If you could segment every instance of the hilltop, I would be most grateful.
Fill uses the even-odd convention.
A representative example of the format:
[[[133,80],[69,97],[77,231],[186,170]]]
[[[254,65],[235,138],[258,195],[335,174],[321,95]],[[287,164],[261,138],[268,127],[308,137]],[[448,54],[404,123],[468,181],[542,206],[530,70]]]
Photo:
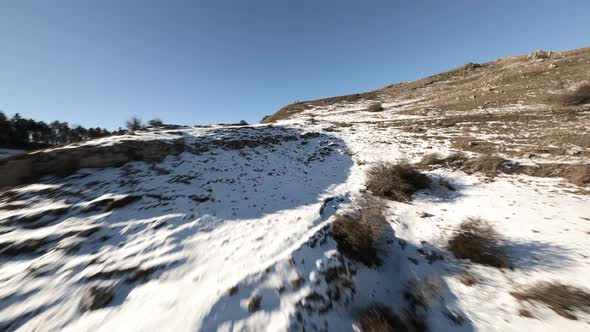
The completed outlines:
[[[471,64],[414,82],[395,84],[371,92],[290,104],[256,125],[162,126],[0,158],[0,330],[129,331],[301,331],[457,331],[586,330],[590,321],[590,165],[590,48],[564,52],[536,52],[483,64]]]

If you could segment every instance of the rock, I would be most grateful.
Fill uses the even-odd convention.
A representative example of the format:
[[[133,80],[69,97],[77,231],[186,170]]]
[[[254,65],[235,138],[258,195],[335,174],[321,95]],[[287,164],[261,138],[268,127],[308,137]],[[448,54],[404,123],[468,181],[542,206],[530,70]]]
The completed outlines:
[[[112,289],[105,287],[92,286],[86,290],[82,297],[80,304],[83,311],[87,311],[96,310],[104,307],[109,304],[112,300],[114,295]]]
[[[579,155],[583,152],[579,149],[573,148],[566,151],[567,156],[568,155],[573,156],[575,156]]]
[[[536,50],[528,55],[527,57],[529,60],[533,60],[546,59],[551,58],[553,54],[553,52],[549,51]]]
[[[555,64],[553,63],[552,63],[550,64],[549,65],[550,70],[551,69],[559,67]]]

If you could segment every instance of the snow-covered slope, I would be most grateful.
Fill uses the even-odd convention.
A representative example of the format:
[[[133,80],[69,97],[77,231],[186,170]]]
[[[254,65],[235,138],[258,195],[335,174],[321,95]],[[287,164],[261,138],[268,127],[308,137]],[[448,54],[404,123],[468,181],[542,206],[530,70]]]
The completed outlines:
[[[590,199],[584,171],[588,171],[588,105],[578,105],[562,113],[547,105],[517,103],[458,112],[437,109],[428,97],[415,96],[387,97],[380,112],[365,111],[374,99],[336,99],[321,105],[310,105],[269,125],[159,128],[62,147],[0,163],[0,170],[11,165],[46,167],[64,171],[59,178],[37,167],[49,176],[34,178],[28,168],[16,181],[23,184],[0,191],[0,331],[349,331],[361,329],[358,320],[368,307],[385,306],[398,313],[407,313],[429,331],[589,331],[590,315],[579,307],[567,312],[536,302],[519,301],[513,292],[540,282],[556,282],[588,291],[590,284]],[[431,188],[418,191],[409,204],[375,197],[366,189],[367,171],[379,162],[417,162],[430,152],[445,156],[462,149],[471,157],[491,151],[528,168],[520,173],[514,168],[493,178],[443,166],[425,171],[432,181]],[[381,264],[369,267],[343,254],[330,231],[337,216],[378,204],[387,225],[378,243]],[[495,268],[456,258],[446,247],[458,226],[468,217],[486,219],[502,237],[501,249],[511,260],[510,268]],[[71,160],[71,155],[83,158],[73,165],[57,165],[54,160]],[[445,82],[426,83],[424,89],[445,89]],[[87,164],[102,167],[77,169]],[[459,138],[470,137],[463,147]]]
[[[201,142],[215,142],[222,138],[282,137],[257,146],[229,148],[213,144],[207,152],[178,154],[158,163],[130,162],[121,167],[80,170],[66,178],[48,178],[4,192],[0,207],[1,293],[0,321],[4,330],[136,331],[251,330],[351,330],[361,309],[376,302],[403,309],[405,287],[416,280],[434,279],[442,287],[424,319],[433,331],[454,330],[517,331],[529,326],[538,329],[564,327],[577,331],[587,330],[589,317],[582,315],[578,321],[567,320],[547,309],[538,309],[538,320],[518,316],[519,304],[510,294],[514,287],[540,280],[558,280],[590,289],[590,240],[588,224],[590,213],[588,196],[572,193],[573,186],[557,178],[535,178],[522,175],[501,176],[491,183],[478,176],[442,169],[431,172],[431,178],[443,178],[458,189],[454,192],[435,189],[419,192],[412,203],[387,202],[386,218],[392,229],[383,245],[383,265],[374,269],[340,256],[328,230],[336,212],[353,208],[364,196],[365,171],[376,161],[417,160],[430,151],[449,154],[449,146],[419,139],[392,126],[375,127],[375,114],[355,112],[354,119],[364,121],[353,126],[334,127],[333,122],[352,122],[347,109],[359,109],[365,105],[355,104],[322,111],[312,122],[306,121],[307,113],[271,126],[195,128],[139,132],[136,139],[168,139],[172,135],[183,136],[188,146]],[[511,241],[509,251],[517,266],[511,271],[464,263],[443,250],[446,237],[466,216],[479,216],[488,220]],[[343,288],[338,299],[333,299],[333,282],[325,280],[327,268],[341,265],[354,272],[345,276],[353,284]],[[467,265],[482,281],[468,288],[457,280]],[[260,309],[252,313],[247,307],[254,296],[260,296]],[[429,264],[426,253],[437,252],[445,259]],[[85,144],[117,144],[118,137]],[[382,116],[395,117],[396,107],[387,107]],[[461,326],[448,317],[454,315],[462,317]],[[101,298],[113,296],[100,307]],[[93,303],[101,308],[88,311]]]

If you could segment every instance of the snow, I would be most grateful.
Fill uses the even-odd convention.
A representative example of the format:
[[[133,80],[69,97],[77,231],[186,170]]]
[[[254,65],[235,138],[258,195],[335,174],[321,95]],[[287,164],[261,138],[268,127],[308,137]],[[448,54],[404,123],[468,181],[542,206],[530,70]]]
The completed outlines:
[[[516,287],[550,279],[590,289],[590,196],[574,193],[576,188],[559,179],[535,178],[522,175],[501,176],[491,183],[478,176],[440,169],[428,173],[434,179],[445,179],[458,189],[455,193],[435,189],[418,192],[411,204],[387,202],[386,218],[391,227],[383,244],[384,261],[381,267],[369,268],[341,256],[327,231],[335,215],[352,208],[364,195],[365,172],[374,162],[407,160],[415,162],[425,154],[437,151],[443,155],[453,152],[449,142],[419,138],[386,123],[416,117],[397,114],[415,99],[384,104],[385,112],[371,113],[360,111],[370,103],[361,102],[311,110],[269,127],[262,125],[246,127],[185,127],[172,130],[153,130],[85,142],[78,145],[113,145],[122,140],[173,140],[183,136],[187,145],[224,139],[321,132],[322,136],[228,151],[217,146],[204,153],[170,156],[160,163],[131,162],[120,168],[84,169],[65,179],[50,178],[17,189],[19,196],[16,202],[0,203],[0,249],[35,239],[48,240],[39,250],[13,256],[0,254],[0,329],[29,331],[42,330],[85,331],[266,331],[299,330],[302,323],[307,330],[351,331],[361,310],[376,302],[402,311],[406,286],[415,280],[436,280],[442,287],[424,318],[433,331],[494,331],[551,330],[588,331],[590,316],[577,312],[578,320],[567,320],[540,304],[533,309],[537,320],[518,316],[521,305],[510,294]],[[444,249],[452,231],[468,216],[482,217],[510,241],[506,248],[517,266],[514,270],[500,270],[458,260]],[[324,276],[329,268],[345,268],[354,284],[354,291],[343,288],[342,298],[324,312],[319,299],[334,289]],[[114,288],[114,298],[108,306],[84,313],[78,304],[83,293],[91,284]],[[457,279],[466,266],[482,280],[469,288]],[[445,259],[429,264],[419,250],[425,249],[442,254]],[[141,195],[140,199],[118,208],[106,209],[107,203]],[[251,314],[247,304],[254,295],[261,296],[261,308]],[[456,325],[447,316],[450,311],[465,318],[463,325]],[[336,122],[355,123],[354,127],[333,128]],[[39,215],[38,219],[21,224],[18,219]],[[22,204],[18,209],[1,209],[9,204]],[[238,285],[236,294],[228,294],[228,289]],[[298,287],[292,282],[300,277],[304,282]],[[66,209],[55,216],[48,212]],[[311,114],[318,122],[308,122]]]
[[[3,159],[9,157],[13,155],[20,154],[25,152],[25,150],[13,149],[8,149],[0,148],[0,159]]]

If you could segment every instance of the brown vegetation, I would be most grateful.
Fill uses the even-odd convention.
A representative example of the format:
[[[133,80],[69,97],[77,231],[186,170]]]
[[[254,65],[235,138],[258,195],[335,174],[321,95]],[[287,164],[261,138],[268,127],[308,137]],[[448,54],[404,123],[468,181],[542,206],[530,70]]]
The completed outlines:
[[[368,266],[380,265],[380,260],[378,256],[377,243],[385,229],[389,226],[382,214],[382,206],[375,202],[367,202],[359,209],[345,214],[337,215],[332,227],[331,234],[337,243],[338,250],[345,256],[363,263]]]
[[[438,280],[430,278],[425,278],[423,279],[418,279],[413,281],[408,284],[404,293],[405,297],[412,306],[421,306],[425,308],[430,307],[431,301],[440,294],[442,286]]]
[[[461,167],[467,159],[466,155],[462,153],[454,153],[444,158],[434,152],[433,154],[425,155],[417,165],[423,169],[427,169],[433,166],[442,166],[454,169]]]
[[[563,96],[562,103],[567,106],[572,106],[590,103],[590,85],[586,84],[577,88],[574,92],[567,94]]]
[[[248,311],[252,313],[260,309],[262,297],[259,295],[255,295],[249,300],[248,305]]]
[[[499,249],[499,243],[501,239],[500,235],[496,232],[490,224],[478,218],[467,218],[459,227],[455,232],[449,241],[447,247],[457,258],[464,259],[468,259],[475,263],[481,264],[498,268],[506,268],[510,266],[510,259]]]
[[[570,319],[577,319],[573,312],[577,310],[582,311],[586,313],[590,313],[590,293],[574,286],[565,285],[557,282],[540,282],[529,287],[511,292],[511,293],[517,300],[522,301],[542,303],[563,317]]]
[[[495,177],[497,175],[502,172],[505,164],[506,160],[500,157],[492,155],[484,155],[477,158],[465,161],[462,169],[467,173],[470,174],[475,172],[479,172],[491,178]]]
[[[374,103],[370,105],[369,105],[366,110],[369,112],[380,112],[384,110],[384,109],[381,103]]]
[[[431,181],[426,175],[420,172],[413,166],[407,163],[392,164],[390,163],[381,163],[372,167],[368,172],[367,189],[371,191],[374,195],[388,198],[396,201],[405,202],[411,201],[413,194],[418,190],[428,188]]]
[[[424,323],[415,316],[407,312],[398,315],[393,312],[387,307],[380,305],[374,305],[362,312],[358,321],[360,327],[363,332],[413,332],[426,331]]]

